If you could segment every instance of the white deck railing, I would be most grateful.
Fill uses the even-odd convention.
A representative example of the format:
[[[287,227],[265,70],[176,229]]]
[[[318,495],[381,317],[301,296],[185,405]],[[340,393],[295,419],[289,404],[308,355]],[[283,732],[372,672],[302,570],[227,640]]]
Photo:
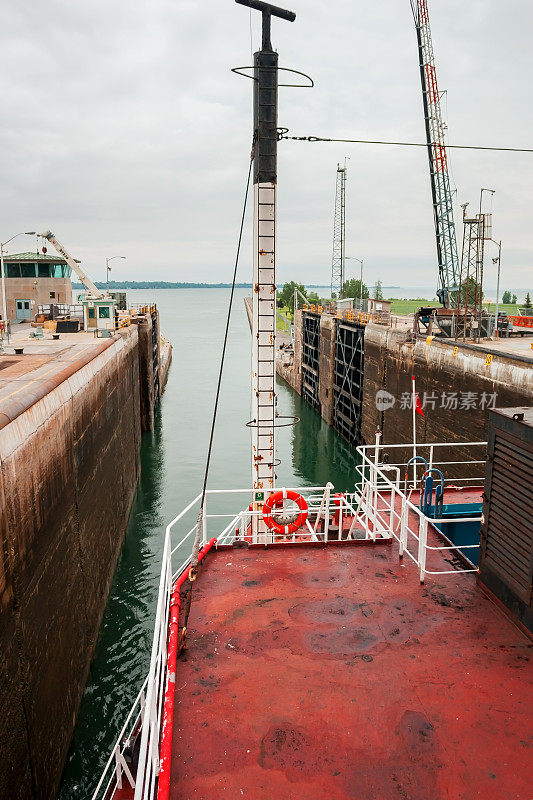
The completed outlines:
[[[110,800],[117,788],[122,788],[126,781],[135,791],[134,800],[152,800],[156,796],[163,703],[166,685],[167,643],[170,600],[174,584],[190,563],[190,551],[195,531],[201,498],[200,494],[166,527],[149,672],[136,700],[128,715],[91,800]],[[248,501],[253,495],[253,489],[247,488],[230,490],[208,490],[204,507],[202,546],[215,536],[218,545],[231,544],[244,531],[248,531],[253,516],[260,516],[260,512],[245,508],[238,511],[225,512],[224,507],[237,502],[240,495]],[[272,533],[264,544],[296,542],[300,538],[327,542],[333,485],[295,488],[306,500],[314,525],[307,518],[305,530],[287,536]],[[133,738],[140,736],[139,761],[135,771],[127,760]],[[342,506],[347,509],[352,508],[348,499]],[[319,531],[319,519],[324,522]],[[267,490],[264,498],[273,491]]]
[[[450,572],[474,572],[476,569],[431,570],[427,568],[427,551],[458,551],[466,546],[447,545],[437,546],[427,543],[428,524],[441,521],[426,517],[411,501],[412,486],[420,485],[421,468],[414,468],[412,485],[405,481],[406,461],[401,459],[403,445],[382,447],[357,447],[362,463],[356,468],[358,479],[356,492],[334,497],[333,486],[295,488],[307,501],[309,512],[305,527],[289,535],[270,533],[257,542],[266,546],[271,543],[288,544],[302,540],[328,543],[330,536],[331,513],[336,509],[338,516],[338,530],[350,538],[393,538],[398,541],[400,557],[406,554],[419,566],[421,582],[429,574],[438,575]],[[135,791],[134,800],[154,800],[159,770],[162,713],[166,681],[167,645],[170,600],[174,584],[190,563],[190,550],[195,531],[201,495],[199,495],[166,527],[149,673],[126,720],[91,800],[111,800],[116,788],[121,788],[126,780]],[[202,546],[215,537],[219,546],[231,544],[250,530],[252,518],[262,514],[247,507],[235,511],[239,496],[249,502],[254,490],[247,488],[230,490],[208,490],[204,507]],[[481,457],[463,461],[441,455],[441,450],[447,448],[484,448],[486,443],[456,445],[438,444],[417,446],[417,455],[423,457],[431,467],[469,465],[473,471],[486,462]],[[139,763],[134,771],[127,760],[133,738],[140,736]],[[473,474],[470,478],[453,479],[454,484],[481,485],[484,479]],[[385,450],[389,456],[397,453],[398,461],[385,464],[380,461]],[[349,527],[343,520],[350,517]],[[445,479],[445,485],[450,485],[451,479]]]
[[[413,492],[421,491],[421,480],[425,461],[429,470],[454,467],[456,472],[469,473],[459,477],[443,477],[444,490],[452,487],[464,489],[483,486],[485,478],[480,466],[485,464],[486,442],[469,443],[437,443],[416,446],[416,462],[403,456],[412,452],[412,445],[377,445],[357,447],[362,463],[355,468],[359,476],[358,487],[353,503],[358,508],[353,525],[362,527],[367,538],[394,538],[399,544],[399,558],[407,554],[419,568],[420,582],[424,583],[426,575],[440,575],[464,572],[478,572],[477,567],[455,567],[449,570],[429,569],[427,565],[428,553],[452,551],[457,554],[467,549],[479,549],[479,544],[465,545],[454,545],[440,530],[437,534],[449,543],[437,546],[428,544],[428,526],[450,522],[449,518],[426,515],[411,499]],[[454,518],[452,522],[481,522],[481,515]],[[457,459],[452,456],[459,448],[466,449],[474,458]],[[389,460],[383,463],[385,453]]]

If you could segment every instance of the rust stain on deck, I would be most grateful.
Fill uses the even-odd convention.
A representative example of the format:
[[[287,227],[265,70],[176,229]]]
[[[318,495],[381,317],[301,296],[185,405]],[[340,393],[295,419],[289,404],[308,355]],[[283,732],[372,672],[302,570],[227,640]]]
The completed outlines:
[[[468,800],[479,797],[510,800],[530,800],[527,763],[532,767],[531,746],[533,691],[530,663],[532,644],[477,588],[473,576],[455,575],[420,586],[415,565],[400,566],[390,547],[310,547],[291,552],[280,550],[223,550],[209,555],[199,580],[189,622],[189,650],[178,664],[171,792],[172,800],[225,798],[259,800]]]

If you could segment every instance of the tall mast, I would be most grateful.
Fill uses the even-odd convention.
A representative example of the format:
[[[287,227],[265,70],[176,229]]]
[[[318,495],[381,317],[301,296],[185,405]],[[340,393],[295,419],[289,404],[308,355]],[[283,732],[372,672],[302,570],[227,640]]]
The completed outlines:
[[[439,276],[439,286],[437,292],[440,301],[444,306],[451,307],[457,306],[459,267],[455,225],[445,142],[445,127],[443,123],[427,4],[427,0],[410,0],[417,33],[426,135],[434,216]]]
[[[345,201],[346,179],[346,166],[342,167],[338,164],[337,171],[335,202],[333,244],[332,262],[331,283],[331,297],[335,294],[338,299],[342,299],[345,279]]]
[[[275,426],[276,414],[275,371],[276,309],[276,205],[277,159],[278,73],[278,54],[273,51],[270,36],[272,15],[291,22],[295,20],[295,14],[259,0],[235,0],[240,4],[262,12],[262,48],[254,54],[254,168],[253,257],[252,382],[251,388],[252,402],[252,481],[254,492],[254,510],[261,510],[266,491],[275,488]],[[262,540],[267,532],[262,518],[253,517],[253,536],[255,541]]]

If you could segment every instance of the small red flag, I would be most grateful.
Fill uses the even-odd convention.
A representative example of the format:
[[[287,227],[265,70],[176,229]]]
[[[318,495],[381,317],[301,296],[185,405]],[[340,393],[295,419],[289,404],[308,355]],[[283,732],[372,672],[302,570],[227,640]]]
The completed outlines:
[[[415,387],[415,378],[413,375],[412,380],[413,398],[415,406],[415,412],[419,414],[424,418],[424,414],[421,401]]]
[[[424,417],[424,413],[423,411],[421,402],[418,394],[415,390],[415,412],[419,414],[423,417]]]

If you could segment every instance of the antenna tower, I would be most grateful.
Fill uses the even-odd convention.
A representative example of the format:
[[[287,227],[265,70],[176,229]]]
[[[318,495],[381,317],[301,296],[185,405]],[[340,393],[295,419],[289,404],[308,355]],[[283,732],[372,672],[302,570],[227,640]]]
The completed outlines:
[[[343,298],[343,293],[345,278],[345,212],[346,164],[343,168],[338,163],[337,168],[335,206],[331,281],[331,298],[335,296],[339,299]]]
[[[446,147],[444,142],[446,126],[443,122],[430,27],[427,0],[410,0],[417,34],[426,134],[434,217],[439,276],[439,285],[437,292],[440,302],[447,307],[457,307],[459,264],[451,189],[448,168]]]
[[[463,222],[464,228],[460,280],[459,303],[460,307],[457,318],[456,339],[462,331],[463,340],[470,337],[479,340],[483,334],[483,304],[484,254],[485,241],[492,239],[492,214],[479,213],[472,217],[468,217],[466,211],[468,203],[464,203],[463,208]]]

